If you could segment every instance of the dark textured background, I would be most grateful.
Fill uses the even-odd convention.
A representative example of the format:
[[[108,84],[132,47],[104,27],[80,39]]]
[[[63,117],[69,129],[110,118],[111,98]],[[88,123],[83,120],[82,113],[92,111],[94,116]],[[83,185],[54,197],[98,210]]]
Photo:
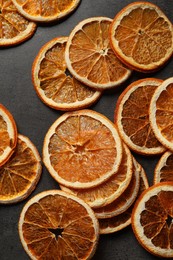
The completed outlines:
[[[77,10],[66,19],[53,25],[39,25],[35,34],[31,39],[20,45],[15,47],[0,49],[0,103],[4,104],[12,113],[16,121],[20,133],[29,137],[36,146],[41,154],[43,141],[45,135],[50,125],[63,113],[49,108],[43,104],[37,96],[34,90],[31,79],[31,69],[32,63],[41,46],[53,38],[59,36],[68,36],[73,27],[80,21],[86,18],[94,16],[105,16],[113,18],[118,11],[127,4],[134,2],[127,0],[82,0],[80,5]],[[101,236],[94,260],[129,260],[133,259],[142,260],[153,260],[158,258],[151,255],[142,248],[137,242],[130,227],[119,232],[109,235]],[[24,250],[20,242],[18,234],[18,221],[20,213],[25,201],[14,205],[4,206],[0,206],[0,260],[11,260],[15,259],[20,260],[29,259]],[[114,110],[118,96],[127,85],[135,80],[146,77],[155,77],[165,79],[172,76],[173,68],[173,60],[171,60],[164,68],[157,73],[146,75],[139,73],[133,73],[130,79],[122,86],[114,90],[106,91],[98,103],[90,108],[106,115],[109,119],[113,121]],[[52,178],[43,166],[42,177],[36,189],[30,197],[44,190],[58,188],[57,184]],[[146,157],[134,155],[144,168],[147,174],[151,186],[152,183],[153,170],[159,157]],[[158,0],[151,1],[159,6],[173,23],[173,15],[172,0]]]

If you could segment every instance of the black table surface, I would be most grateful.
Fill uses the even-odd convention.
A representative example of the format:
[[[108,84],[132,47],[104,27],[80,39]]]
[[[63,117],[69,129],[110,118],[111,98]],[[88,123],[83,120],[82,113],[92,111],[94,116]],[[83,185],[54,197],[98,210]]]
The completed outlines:
[[[42,103],[36,94],[32,84],[31,75],[31,67],[34,59],[42,45],[54,38],[58,36],[68,36],[71,31],[77,23],[86,18],[96,16],[104,16],[112,18],[125,6],[134,1],[126,0],[82,0],[76,11],[65,19],[56,23],[49,25],[43,25],[39,24],[36,32],[32,38],[22,44],[13,47],[0,49],[0,102],[6,106],[13,115],[17,124],[19,133],[29,137],[36,146],[41,156],[44,136],[51,125],[63,112],[53,110]],[[93,259],[98,260],[129,260],[133,259],[142,260],[153,260],[157,258],[146,251],[139,245],[132,231],[130,226],[116,233],[101,236],[99,242],[98,247]],[[29,259],[21,244],[18,233],[18,221],[20,213],[26,201],[13,205],[0,205],[0,260],[14,260],[12,259],[22,260]],[[90,108],[103,114],[113,121],[115,105],[118,97],[126,86],[135,80],[147,77],[154,77],[164,79],[173,76],[173,60],[170,60],[168,64],[158,72],[150,74],[145,74],[134,72],[126,83],[119,87],[113,90],[107,90],[98,102]],[[46,190],[59,188],[44,166],[43,167],[42,176],[35,190],[28,199],[42,191]],[[154,168],[160,156],[152,157],[145,157],[134,154],[137,160],[144,168],[148,177],[150,185],[152,185]],[[172,0],[154,0],[149,2],[157,4],[169,18],[173,23],[173,11]]]

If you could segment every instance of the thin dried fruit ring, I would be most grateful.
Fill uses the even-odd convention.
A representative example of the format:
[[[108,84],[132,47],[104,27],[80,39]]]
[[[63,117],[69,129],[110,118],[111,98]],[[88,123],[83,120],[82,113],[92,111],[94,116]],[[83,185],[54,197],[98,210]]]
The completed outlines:
[[[39,22],[49,22],[57,20],[62,18],[68,15],[75,10],[79,4],[81,0],[67,0],[45,1],[41,0],[39,1],[35,0],[29,1],[31,0],[22,1],[24,0],[12,0],[18,10],[23,16],[32,21]]]
[[[41,159],[39,154],[36,148],[32,142],[25,136],[19,134],[17,144],[15,151],[8,161],[4,165],[0,167],[0,204],[9,204],[16,203],[23,200],[28,197],[35,188],[40,178],[42,168],[41,165]]]
[[[157,6],[152,3],[146,2],[133,2],[121,10],[115,17],[112,24],[110,32],[110,39],[112,47],[119,59],[132,69],[137,70],[144,72],[149,72],[157,70],[161,67],[171,58],[173,51],[173,29],[172,24],[163,12]]]
[[[107,118],[101,114],[91,110],[80,110],[73,112],[68,112],[64,114],[55,121],[48,131],[45,137],[43,147],[43,162],[54,179],[62,185],[73,188],[88,188],[96,186],[102,183],[118,171],[122,157],[122,143],[114,124]]]
[[[124,82],[130,75],[131,71],[124,66],[117,58],[113,52],[110,46],[109,35],[109,28],[112,21],[110,18],[104,17],[92,17],[84,20],[77,25],[72,31],[68,39],[65,54],[66,63],[68,68],[72,75],[80,81],[89,86],[93,88],[100,89],[112,88]]]
[[[143,192],[135,204],[134,208],[132,212],[132,227],[135,235],[140,244],[148,251],[153,254],[160,257],[169,258],[173,257],[172,235],[173,203],[173,182],[162,182],[164,183],[159,183],[152,186]]]
[[[145,78],[147,79],[138,80],[130,84],[122,93],[118,99],[114,115],[114,121],[118,128],[121,137],[128,146],[132,150],[138,153],[146,155],[153,155],[163,153],[165,149],[155,136],[153,131],[150,125],[149,116],[149,108],[152,95],[156,89],[163,81],[159,79],[151,78]]]
[[[19,233],[22,244],[26,252],[32,260],[39,259],[90,259],[94,255],[97,245],[99,237],[99,229],[98,222],[91,208],[82,200],[76,197],[58,190],[49,190],[38,194],[29,200],[25,205],[21,213],[19,221]]]
[[[154,173],[154,184],[161,182],[173,181],[173,156],[172,152],[168,151],[166,151],[161,157],[158,162],[155,168]]]
[[[128,186],[131,180],[132,176],[133,165],[132,160],[132,156],[130,151],[127,147],[127,146],[123,144],[123,151],[121,163],[117,172],[106,181],[96,187],[95,187],[88,189],[76,189],[68,188],[62,185],[59,185],[61,189],[74,195],[77,196],[82,199],[87,203],[93,208],[97,208],[105,206],[109,204],[120,196]]]
[[[149,110],[149,116],[150,124],[156,137],[163,145],[164,146],[170,150],[173,151],[173,137],[172,133],[173,129],[173,105],[172,101],[173,95],[173,77],[172,77],[164,81],[163,82],[155,91],[152,97]]]
[[[101,95],[101,91],[93,90],[78,81],[73,77],[66,75],[67,68],[65,60],[65,50],[66,44],[68,37],[59,37],[54,39],[53,39],[44,45],[40,50],[33,63],[32,70],[32,76],[33,84],[35,88],[36,92],[40,98],[44,103],[52,108],[59,110],[75,110],[88,107],[94,103],[99,99]]]
[[[0,105],[0,137],[1,135],[0,142],[0,166],[2,166],[10,157],[14,151],[15,148],[17,143],[17,127],[14,119],[10,112],[1,104]]]
[[[0,20],[1,18],[0,29],[1,32],[0,37],[0,46],[10,46],[15,45],[27,40],[28,39],[35,33],[36,27],[37,29],[36,23],[29,21],[22,16],[18,11],[11,0],[2,0],[0,3]]]

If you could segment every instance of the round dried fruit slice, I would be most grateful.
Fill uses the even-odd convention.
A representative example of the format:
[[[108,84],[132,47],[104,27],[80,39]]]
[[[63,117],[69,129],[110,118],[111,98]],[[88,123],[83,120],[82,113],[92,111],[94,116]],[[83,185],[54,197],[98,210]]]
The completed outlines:
[[[90,188],[101,184],[118,171],[122,157],[122,147],[121,140],[113,123],[107,118],[101,114],[91,110],[80,110],[78,111],[66,113],[57,119],[50,128],[45,136],[43,148],[43,162],[54,179],[62,185],[73,188]]]
[[[133,203],[136,199],[138,194],[140,183],[140,175],[141,167],[134,159],[133,161],[133,174],[130,183],[123,193],[111,203],[103,207],[97,208],[99,209],[94,209],[95,214],[97,218],[102,218],[100,219],[106,218],[110,218],[118,215],[126,211]]]
[[[27,40],[28,39],[33,35],[35,31],[37,26],[34,22],[29,21],[25,18],[19,13],[11,0],[2,0],[0,3],[0,32],[1,30],[0,39],[0,46],[10,46],[15,45]]]
[[[144,72],[150,72],[158,69],[164,65],[169,59],[172,55],[173,51],[173,29],[172,24],[162,11],[161,12],[160,8],[153,4],[148,2],[133,2],[121,10],[115,17],[112,24],[110,32],[110,38],[113,50],[122,62],[123,62],[131,68],[137,70]]]
[[[88,189],[76,189],[68,188],[60,184],[60,188],[65,191],[77,196],[82,199],[87,203],[93,208],[96,208],[105,206],[110,203],[121,195],[128,186],[131,180],[132,176],[133,165],[132,162],[132,156],[129,150],[126,145],[123,144],[123,151],[121,163],[117,172],[105,182],[95,187]]]
[[[42,0],[39,1],[35,0],[25,0],[27,1],[19,0],[12,0],[19,12],[25,17],[30,20],[37,22],[49,22],[57,20],[62,18],[68,15],[74,11],[76,9],[80,2],[80,0],[57,0],[53,1],[49,0],[46,1]]]
[[[173,156],[172,152],[168,151],[166,152],[165,152],[159,160],[155,168],[154,173],[154,184],[161,182],[173,181]]]
[[[173,105],[172,101],[173,95],[173,77],[172,77],[164,81],[163,81],[163,82],[155,91],[152,97],[150,105],[149,114],[149,118],[151,126],[155,135],[160,142],[166,147],[170,150],[173,151],[173,137],[172,133],[173,129]]]
[[[131,224],[131,216],[132,212],[135,202],[126,210],[126,211],[116,216],[108,218],[105,218],[99,219],[100,234],[106,234],[113,233],[119,231],[123,229]],[[148,182],[147,177],[143,168],[140,165],[140,185],[137,197],[138,198],[144,190],[146,190],[149,186]]]
[[[67,37],[60,37],[51,40],[42,47],[35,59],[33,63],[32,70],[32,76],[33,84],[35,88],[36,92],[41,100],[47,105],[55,109],[60,110],[75,110],[88,107],[94,103],[99,99],[101,95],[101,91],[97,91],[90,88],[81,83],[74,78],[67,74],[67,68],[65,60],[65,50],[67,39]]]
[[[99,237],[99,229],[98,222],[91,208],[82,200],[76,197],[58,190],[50,190],[38,194],[28,201],[22,210],[19,221],[19,233],[22,244],[26,252],[30,257],[32,259],[79,259],[89,259],[94,255]]]
[[[26,137],[20,134],[19,134],[16,148],[14,154],[10,158],[4,165],[0,167],[0,204],[10,204],[18,202],[23,200],[28,197],[35,188],[40,178],[42,168],[41,165],[41,159],[39,154],[36,148],[32,142]]]
[[[138,80],[130,84],[122,93],[118,99],[116,106],[114,117],[114,121],[118,128],[121,137],[128,146],[132,150],[138,153],[146,155],[153,155],[163,153],[165,149],[155,136],[153,131],[150,125],[149,116],[149,109],[151,98],[153,94],[156,89],[163,81],[159,79],[151,78],[145,78],[147,79]]]
[[[1,103],[0,106],[0,166],[2,166],[10,157],[14,151],[15,148],[17,143],[17,129],[15,121],[13,117],[6,107],[4,107]]]
[[[68,39],[65,54],[66,63],[68,68],[72,75],[80,81],[89,86],[93,88],[100,89],[104,89],[114,87],[124,82],[130,75],[131,71],[124,66],[117,58],[112,50],[110,46],[109,35],[109,28],[112,21],[110,18],[104,17],[92,17],[94,18],[89,18],[82,21],[73,29]]]
[[[172,243],[173,231],[172,223],[173,215],[173,183],[169,182],[162,182],[164,183],[159,183],[152,186],[143,192],[135,204],[134,208],[132,212],[132,227],[135,235],[140,244],[148,251],[153,254],[160,257],[169,258],[173,258],[173,247]]]

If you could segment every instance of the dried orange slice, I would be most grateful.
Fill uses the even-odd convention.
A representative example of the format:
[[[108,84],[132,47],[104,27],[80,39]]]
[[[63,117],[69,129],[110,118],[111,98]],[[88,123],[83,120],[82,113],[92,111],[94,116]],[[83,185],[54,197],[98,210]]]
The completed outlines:
[[[172,24],[160,8],[152,3],[146,2],[133,2],[121,10],[115,17],[112,24],[110,32],[110,38],[112,47],[119,59],[131,68],[137,70],[144,72],[150,72],[158,69],[164,65],[169,59],[172,55],[173,51],[173,29]]]
[[[15,148],[17,143],[17,129],[15,121],[13,117],[6,107],[4,107],[1,103],[0,106],[0,166],[2,166],[10,157],[14,151]]]
[[[122,157],[122,147],[121,140],[113,123],[107,118],[101,114],[91,110],[80,110],[73,112],[67,112],[57,119],[50,128],[45,136],[43,148],[43,162],[54,179],[64,186],[75,188],[88,188],[96,186],[102,183],[118,171]]]
[[[153,94],[156,89],[163,81],[158,79],[152,78],[145,78],[147,79],[138,80],[130,84],[122,93],[118,99],[116,106],[115,113],[115,120],[114,120],[117,125],[120,134],[125,143],[134,151],[138,153],[146,155],[150,155],[159,154],[165,151],[165,149],[155,136],[153,131],[150,125],[149,118],[149,109],[151,98]]]
[[[19,134],[18,139],[17,146],[14,153],[8,161],[4,165],[0,167],[0,204],[9,204],[18,202],[23,200],[28,197],[35,188],[40,178],[42,166],[41,168],[41,159],[37,150],[33,143],[25,136]]]
[[[87,107],[94,103],[99,99],[101,95],[101,91],[92,90],[72,77],[66,74],[67,68],[65,60],[65,50],[67,39],[67,37],[58,37],[50,41],[43,46],[36,57],[33,63],[32,70],[32,76],[33,84],[35,88],[36,92],[42,101],[47,105],[55,109],[60,110],[75,110]]]
[[[172,152],[168,151],[166,151],[161,157],[158,162],[155,168],[154,173],[154,184],[161,182],[173,181],[173,156]]]
[[[100,234],[107,234],[116,232],[121,230],[125,228],[131,224],[131,216],[132,212],[135,202],[126,210],[126,211],[116,216],[108,218],[97,219],[99,220]],[[144,190],[146,190],[149,186],[148,182],[147,177],[144,170],[141,165],[138,164],[140,163],[137,163],[140,168],[140,185],[137,197],[138,198]]]
[[[105,206],[109,204],[120,196],[128,186],[131,180],[132,176],[133,165],[132,162],[132,156],[129,150],[126,145],[123,144],[123,151],[121,163],[117,172],[105,182],[95,187],[88,189],[71,189],[61,185],[60,186],[61,189],[74,195],[82,199],[87,203],[93,208],[96,208]]]
[[[140,174],[141,168],[139,164],[134,160],[133,161],[133,174],[130,183],[123,193],[111,203],[103,207],[98,208],[94,209],[95,214],[97,218],[102,218],[100,219],[106,218],[110,218],[118,215],[121,214],[127,210],[133,203],[137,197],[139,189],[140,183]]]
[[[19,233],[22,244],[26,252],[30,257],[32,259],[90,259],[95,252],[99,236],[99,229],[98,222],[91,208],[83,201],[76,197],[58,190],[50,190],[38,194],[28,201],[25,205],[21,213],[19,221]]]
[[[33,22],[29,21],[25,18],[19,13],[11,0],[1,0],[0,5],[0,32],[1,30],[0,37],[0,46],[10,46],[15,45],[27,40],[28,39],[33,35],[36,29],[36,24]]]
[[[110,18],[104,17],[92,17],[94,18],[89,18],[82,21],[73,29],[68,39],[65,54],[66,63],[68,68],[72,75],[80,81],[89,86],[98,89],[104,89],[114,87],[120,84],[126,80],[130,75],[131,71],[124,66],[117,58],[114,54],[110,46],[109,35],[109,28],[112,21]]]
[[[160,257],[171,258],[173,257],[173,247],[172,243],[173,231],[172,225],[173,213],[173,183],[169,182],[162,182],[164,183],[159,183],[152,186],[143,192],[135,204],[134,209],[132,213],[132,227],[135,235],[140,244],[148,251],[152,254]]]
[[[152,97],[150,105],[149,117],[151,126],[158,140],[166,147],[172,151],[173,151],[173,133],[172,135],[173,127],[173,105],[172,101],[173,93],[173,77],[166,80],[157,88]]]
[[[76,9],[80,2],[80,0],[69,0],[43,1],[44,0],[39,1],[35,0],[25,0],[27,1],[19,0],[12,0],[19,12],[25,17],[30,20],[38,22],[49,22],[57,20],[62,18],[68,15]]]

